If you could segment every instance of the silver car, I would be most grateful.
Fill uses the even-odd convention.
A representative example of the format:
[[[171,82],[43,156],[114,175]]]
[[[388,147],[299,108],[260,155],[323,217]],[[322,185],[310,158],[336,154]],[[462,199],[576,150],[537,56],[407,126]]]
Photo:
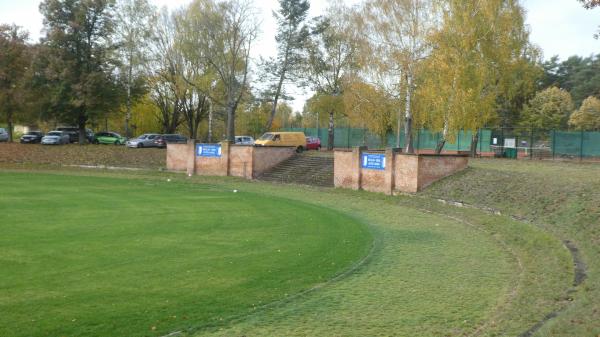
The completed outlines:
[[[68,144],[69,142],[69,134],[63,131],[50,131],[42,138],[41,143],[41,144],[48,145],[57,145]]]
[[[158,147],[157,143],[155,143],[156,137],[157,139],[160,135],[158,134],[144,134],[136,138],[130,140],[126,142],[126,146],[132,148],[156,147]]]
[[[254,145],[255,140],[250,136],[235,136],[235,144],[238,145]]]
[[[7,142],[9,138],[8,132],[3,128],[0,128],[0,142]]]

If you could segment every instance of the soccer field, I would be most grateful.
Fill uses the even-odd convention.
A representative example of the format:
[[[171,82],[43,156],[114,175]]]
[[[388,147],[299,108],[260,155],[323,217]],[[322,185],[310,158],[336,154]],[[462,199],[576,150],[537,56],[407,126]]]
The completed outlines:
[[[361,336],[520,335],[553,311],[563,307],[573,279],[572,257],[559,239],[534,225],[474,209],[450,207],[428,197],[391,197],[372,193],[242,181],[233,178],[195,177],[153,172],[113,172],[54,169],[47,172],[16,170],[0,172],[0,210],[4,216],[0,228],[0,313],[0,336],[165,336]]]
[[[371,236],[366,227],[354,219],[332,210],[287,199],[268,197],[242,191],[238,193],[211,185],[185,185],[164,180],[151,181],[59,175],[1,173],[0,180],[2,188],[0,234],[0,336],[128,336],[161,335],[186,327],[218,324],[235,316],[247,314],[268,303],[283,299],[331,278],[362,258],[370,248]]]

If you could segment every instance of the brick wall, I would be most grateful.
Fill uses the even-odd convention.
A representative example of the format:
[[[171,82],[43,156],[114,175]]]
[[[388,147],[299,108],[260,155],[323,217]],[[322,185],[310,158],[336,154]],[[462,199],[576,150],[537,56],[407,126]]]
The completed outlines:
[[[286,147],[258,147],[239,145],[230,145],[226,142],[221,143],[221,157],[202,157],[196,156],[196,145],[192,140],[187,144],[168,144],[167,149],[167,169],[173,171],[183,171],[189,174],[193,174],[213,176],[234,176],[252,179],[271,168],[294,155],[296,148]]]
[[[365,148],[355,148],[352,152],[346,151],[336,151],[334,155],[334,186],[340,188],[361,189],[369,191],[390,194],[396,191],[415,193],[419,191],[440,179],[453,174],[466,168],[468,164],[468,157],[456,155],[414,155],[402,154],[396,149],[388,149],[385,153],[386,161],[385,170],[378,170],[362,168],[360,162],[362,153],[368,153]]]

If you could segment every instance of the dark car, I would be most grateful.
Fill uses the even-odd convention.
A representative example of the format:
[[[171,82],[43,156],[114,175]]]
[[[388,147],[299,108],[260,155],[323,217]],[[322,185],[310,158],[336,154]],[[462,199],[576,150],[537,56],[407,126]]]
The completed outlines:
[[[23,135],[20,139],[20,143],[25,144],[31,143],[30,144],[36,143],[40,143],[44,135],[42,132],[38,131],[30,131]]]
[[[62,131],[68,134],[69,135],[69,139],[71,143],[75,143],[79,142],[79,129],[78,127],[74,127],[68,126],[70,127],[61,127],[57,128],[58,131]],[[94,137],[95,135],[93,131],[89,129],[86,129],[85,134],[86,132],[86,140],[90,143],[94,142]]]
[[[179,134],[163,134],[165,135],[161,135],[155,139],[155,143],[157,147],[161,147],[162,148],[166,147],[166,144],[183,144],[187,143],[188,139],[184,136]]]

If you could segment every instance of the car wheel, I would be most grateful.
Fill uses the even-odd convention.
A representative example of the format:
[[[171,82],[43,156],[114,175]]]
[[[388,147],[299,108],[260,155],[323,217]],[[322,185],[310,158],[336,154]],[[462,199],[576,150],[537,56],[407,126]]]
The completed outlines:
[[[297,153],[302,153],[304,149],[302,146],[298,146],[296,150]]]
[[[145,146],[141,143],[140,143],[136,146],[139,148],[143,148]]]
[[[119,140],[116,140],[114,143],[114,145],[120,145]]]

